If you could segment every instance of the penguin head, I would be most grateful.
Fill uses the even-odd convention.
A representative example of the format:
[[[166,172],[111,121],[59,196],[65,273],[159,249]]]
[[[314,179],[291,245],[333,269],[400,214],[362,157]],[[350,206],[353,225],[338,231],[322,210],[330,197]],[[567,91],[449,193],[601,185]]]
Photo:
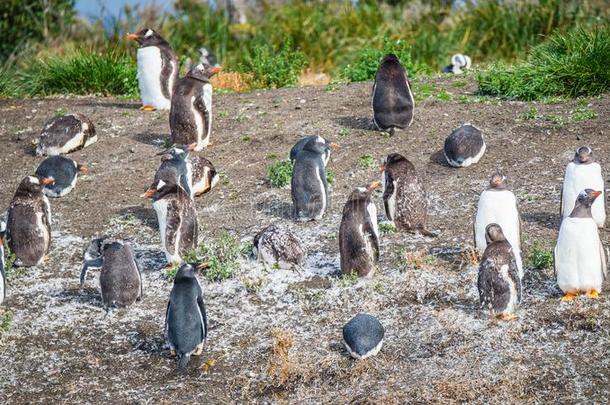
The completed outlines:
[[[489,183],[491,189],[497,189],[502,190],[507,188],[507,180],[506,176],[505,176],[500,173],[496,173],[491,176]]]
[[[175,159],[181,160],[185,160],[188,156],[189,152],[190,152],[197,146],[196,142],[188,145],[174,145],[168,149],[156,154],[161,156],[161,160],[163,161]]]
[[[217,73],[221,72],[222,68],[219,66],[214,66],[214,67],[200,63],[200,64],[196,65],[190,69],[186,76],[203,82],[209,82],[209,79]]]
[[[485,230],[485,235],[487,244],[491,243],[492,242],[506,240],[505,236],[502,229],[499,224],[493,223],[489,223],[491,224],[488,224]]]
[[[384,161],[380,167],[380,172],[384,172],[387,170],[392,171],[397,169],[397,168],[406,166],[408,170],[414,168],[412,164],[407,158],[402,155],[398,153],[391,153],[386,157]]]
[[[452,56],[451,61],[452,65],[459,68],[466,67],[467,67],[467,60],[464,54],[456,54]]]
[[[364,187],[359,187],[354,190],[350,196],[348,201],[351,202],[366,200],[370,199],[372,193],[376,190],[381,187],[381,182],[375,181]]]
[[[323,137],[319,136],[312,137],[304,146],[302,150],[307,150],[313,152],[317,154],[324,155],[331,150],[331,144],[327,143],[327,142]],[[337,144],[332,144],[333,146]]]
[[[44,186],[52,183],[55,181],[54,178],[50,177],[30,176],[26,176],[19,185],[17,190],[16,195],[32,195],[37,193],[41,193]]]
[[[588,163],[593,160],[592,159],[592,153],[593,153],[592,149],[588,146],[582,146],[576,150],[575,156],[574,158],[574,162],[579,163]]]
[[[390,53],[391,54],[387,54],[382,58],[381,63],[381,64],[392,63],[396,63],[400,64],[400,61],[397,55]]]
[[[108,237],[104,236],[99,238],[93,239],[89,244],[84,254],[84,258],[86,261],[95,260],[103,255],[103,251],[104,243],[107,238]]]
[[[209,263],[205,262],[200,263],[185,263],[181,265],[176,274],[174,281],[174,283],[180,282],[185,280],[189,280],[195,278],[198,271],[209,267]]]
[[[141,197],[148,198],[152,198],[154,202],[160,199],[169,193],[176,192],[179,186],[175,181],[169,181],[159,180],[154,182],[152,186],[143,193]]]
[[[167,44],[167,42],[159,33],[152,29],[148,28],[145,28],[140,31],[136,33],[128,33],[127,36],[128,39],[134,40],[138,43],[140,47],[153,46]]]
[[[600,191],[596,191],[592,189],[586,189],[581,191],[577,197],[575,207],[582,206],[586,208],[590,208],[598,196],[603,193]]]

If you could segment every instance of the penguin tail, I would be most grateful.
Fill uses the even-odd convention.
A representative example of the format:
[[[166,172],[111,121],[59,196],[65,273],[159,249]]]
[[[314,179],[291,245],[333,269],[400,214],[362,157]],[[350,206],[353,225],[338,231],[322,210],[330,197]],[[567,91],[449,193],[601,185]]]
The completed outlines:
[[[186,369],[187,366],[190,359],[190,355],[183,353],[179,354],[178,355],[178,369],[182,370]]]

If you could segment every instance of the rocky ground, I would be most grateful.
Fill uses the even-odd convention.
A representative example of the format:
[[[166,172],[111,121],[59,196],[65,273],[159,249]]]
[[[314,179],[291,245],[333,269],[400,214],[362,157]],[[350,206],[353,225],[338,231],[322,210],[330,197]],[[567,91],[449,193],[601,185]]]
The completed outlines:
[[[518,198],[524,229],[524,257],[530,255],[534,245],[547,249],[554,245],[559,224],[559,195],[564,168],[578,145],[591,144],[602,167],[610,168],[610,97],[547,103],[508,102],[476,97],[473,78],[414,80],[417,103],[415,121],[410,129],[389,137],[373,130],[370,107],[371,83],[217,95],[214,102],[213,145],[204,153],[223,174],[220,183],[209,194],[197,199],[202,242],[215,239],[225,230],[246,243],[265,225],[277,222],[301,235],[309,252],[303,271],[268,270],[245,256],[236,277],[219,282],[202,281],[211,327],[203,356],[192,359],[187,371],[181,374],[164,346],[163,322],[171,284],[166,278],[154,210],[140,195],[152,180],[162,143],[168,138],[168,112],[140,113],[137,102],[91,97],[0,101],[0,213],[6,209],[21,178],[33,172],[42,159],[34,156],[32,145],[47,118],[66,111],[84,112],[95,123],[100,141],[69,156],[91,168],[67,197],[52,200],[53,238],[49,261],[39,268],[13,269],[9,275],[7,300],[0,310],[0,400],[4,403],[58,402],[111,403],[185,402],[216,403],[287,401],[302,403],[440,403],[607,402],[610,392],[610,298],[605,291],[597,301],[583,299],[562,304],[552,269],[532,269],[527,258],[523,301],[517,321],[498,323],[479,310],[476,287],[477,267],[467,255],[472,243],[472,220],[478,196],[493,171],[505,172]],[[440,235],[435,238],[396,233],[383,234],[380,270],[370,281],[340,278],[337,239],[342,206],[352,189],[379,178],[377,166],[364,168],[364,154],[379,161],[393,151],[406,155],[415,165],[426,186],[430,203],[429,228]],[[265,166],[286,157],[292,144],[302,135],[318,134],[340,144],[328,165],[335,174],[330,210],[321,222],[297,224],[290,219],[290,190],[271,188],[266,180]],[[85,292],[79,292],[78,279],[84,247],[92,237],[104,234],[131,241],[143,266],[144,300],[127,309],[105,313],[96,287],[97,272],[91,272]],[[342,325],[359,311],[377,315],[386,328],[385,346],[377,357],[359,362],[350,359],[341,345]],[[480,162],[469,169],[448,168],[439,152],[449,131],[466,121],[482,128],[489,148]],[[608,230],[600,232],[606,246],[610,241]]]

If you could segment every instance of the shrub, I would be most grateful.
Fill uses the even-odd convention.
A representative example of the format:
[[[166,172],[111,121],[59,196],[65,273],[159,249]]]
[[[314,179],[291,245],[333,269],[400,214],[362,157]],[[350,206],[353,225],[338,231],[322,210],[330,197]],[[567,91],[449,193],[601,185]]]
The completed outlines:
[[[530,266],[535,269],[544,269],[552,267],[554,263],[554,257],[552,249],[544,249],[538,242],[534,242],[530,253],[528,258]]]
[[[267,167],[267,177],[272,187],[281,188],[286,186],[290,184],[293,170],[293,163],[289,160],[281,160],[281,161],[274,163]]]
[[[376,166],[376,160],[370,155],[367,154],[362,156],[359,159],[358,164],[361,169],[370,169]]]
[[[378,227],[381,234],[387,234],[396,232],[396,227],[393,223],[387,222],[381,222],[383,223],[379,223]]]

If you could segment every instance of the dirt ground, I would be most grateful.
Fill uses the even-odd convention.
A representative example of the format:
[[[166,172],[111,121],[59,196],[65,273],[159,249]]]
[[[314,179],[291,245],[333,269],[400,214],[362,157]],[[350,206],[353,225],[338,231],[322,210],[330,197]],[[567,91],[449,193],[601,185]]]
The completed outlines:
[[[604,291],[599,299],[561,303],[552,269],[535,270],[526,264],[524,297],[517,322],[495,323],[478,309],[477,267],[462,256],[472,243],[472,221],[478,197],[494,170],[505,172],[518,198],[524,229],[524,259],[535,242],[546,249],[554,246],[559,224],[559,195],[564,168],[579,145],[589,144],[607,173],[610,168],[610,96],[556,103],[509,102],[474,97],[475,80],[436,78],[414,82],[418,99],[413,126],[391,138],[373,130],[370,106],[371,83],[338,86],[334,90],[312,87],[214,96],[213,146],[203,152],[223,174],[218,186],[197,201],[202,241],[226,230],[247,242],[268,223],[279,223],[300,234],[309,252],[303,271],[264,270],[260,264],[244,258],[238,277],[220,282],[202,281],[211,326],[203,356],[192,358],[187,371],[181,374],[164,346],[163,321],[171,284],[161,275],[166,262],[161,252],[155,214],[150,203],[139,197],[152,180],[161,147],[169,132],[167,112],[140,113],[137,102],[95,97],[0,101],[0,213],[6,209],[21,178],[34,172],[41,159],[32,154],[31,140],[36,138],[46,119],[61,111],[74,111],[89,115],[97,129],[100,141],[69,156],[92,169],[68,196],[52,200],[52,247],[47,265],[12,273],[8,286],[8,298],[0,311],[13,317],[0,338],[0,401],[4,403],[58,402],[101,403],[244,403],[285,401],[299,403],[545,403],[607,402],[610,395],[610,296]],[[430,203],[429,228],[440,233],[436,238],[397,233],[382,235],[380,271],[370,280],[347,282],[339,277],[338,232],[342,207],[352,189],[379,178],[377,167],[361,169],[358,159],[367,154],[379,160],[393,151],[406,155],[415,165],[426,186]],[[265,166],[287,155],[292,144],[302,135],[318,134],[340,144],[328,166],[336,175],[332,188],[330,208],[322,222],[300,224],[290,220],[290,189],[272,189],[265,180]],[[84,247],[92,237],[104,234],[131,241],[143,266],[144,299],[130,308],[105,314],[96,288],[98,272],[91,272],[84,294],[79,292],[78,280]],[[386,328],[385,346],[377,357],[359,362],[350,359],[341,345],[341,327],[359,311],[377,315]],[[449,131],[467,121],[482,128],[489,149],[479,163],[467,169],[448,168],[439,152]],[[287,358],[272,357],[273,333],[289,347]],[[419,251],[428,256],[422,266],[404,260],[401,253]],[[598,113],[596,118],[574,121],[582,108]],[[606,247],[610,242],[608,230],[600,232]],[[375,196],[381,213],[380,195]]]

